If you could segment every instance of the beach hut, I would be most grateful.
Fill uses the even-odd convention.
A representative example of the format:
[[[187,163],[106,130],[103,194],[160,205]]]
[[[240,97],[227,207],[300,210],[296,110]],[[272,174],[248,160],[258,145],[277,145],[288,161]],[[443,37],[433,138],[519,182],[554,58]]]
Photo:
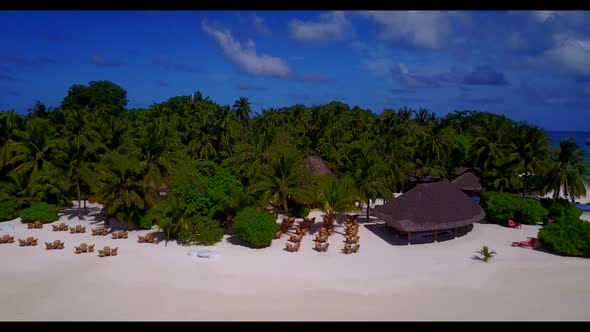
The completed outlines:
[[[325,161],[321,157],[317,156],[310,156],[306,158],[305,163],[313,175],[317,177],[328,176],[332,177],[332,178],[336,179],[336,176],[327,165]]]
[[[155,182],[152,178],[147,185],[153,190],[157,192],[156,197],[157,198],[162,198],[166,196],[170,190],[168,184],[164,182],[161,183],[158,189]]]
[[[441,182],[420,184],[411,190],[381,206],[375,208],[374,213],[376,217],[385,222],[387,227],[395,230],[398,234],[407,236],[408,244],[412,242],[412,235],[418,238],[438,241],[439,236],[448,236],[455,237],[466,234],[472,229],[473,223],[481,221],[485,217],[485,212],[465,194],[447,180]]]
[[[473,173],[468,171],[464,172],[452,181],[452,182],[458,189],[462,191],[469,196],[475,196],[479,194],[482,190],[481,180]]]

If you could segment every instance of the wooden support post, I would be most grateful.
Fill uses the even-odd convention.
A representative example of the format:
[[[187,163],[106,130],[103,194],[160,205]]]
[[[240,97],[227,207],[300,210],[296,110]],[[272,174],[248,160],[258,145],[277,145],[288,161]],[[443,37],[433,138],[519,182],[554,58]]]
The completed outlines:
[[[454,236],[456,239],[457,235],[457,228],[455,228],[454,231]]]
[[[438,239],[438,230],[435,230],[434,238],[434,242],[436,243]]]
[[[411,243],[411,232],[408,231],[408,245],[412,244]]]

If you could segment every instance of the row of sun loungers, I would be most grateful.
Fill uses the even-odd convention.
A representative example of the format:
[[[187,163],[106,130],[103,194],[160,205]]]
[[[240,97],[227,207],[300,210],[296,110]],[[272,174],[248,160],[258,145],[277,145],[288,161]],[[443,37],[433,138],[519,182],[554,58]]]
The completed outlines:
[[[19,246],[23,247],[26,246],[35,246],[39,243],[37,243],[38,239],[31,237],[29,237],[25,240],[19,239]]]
[[[358,235],[359,225],[358,220],[356,215],[352,216],[349,215],[345,221],[346,233],[345,231],[346,236],[345,243],[343,251],[345,254],[358,253],[360,246],[359,242],[360,238]]]
[[[85,233],[86,229],[85,225],[84,227],[80,225],[76,225],[75,227],[69,227],[70,232],[71,234],[80,233]]]
[[[110,248],[109,246],[105,246],[101,251],[99,248],[98,253],[99,251],[99,257],[114,256],[118,255],[117,254],[118,247],[114,248]]]
[[[128,232],[126,231],[120,230],[122,231],[113,232],[112,235],[112,239],[127,239],[128,237]]]
[[[0,238],[0,244],[3,244],[14,243],[14,237],[15,236],[5,235]]]
[[[299,251],[301,244],[301,242],[298,242],[294,244],[288,243],[287,241],[285,250],[291,252]]]
[[[275,239],[279,239],[283,234],[287,233],[289,229],[294,223],[296,218],[294,217],[284,217],[281,224],[279,229],[275,235]]]
[[[43,224],[39,221],[35,221],[34,223],[27,223],[27,228],[30,229],[41,229],[43,228]]]
[[[45,242],[46,248],[46,250],[63,249],[64,249],[64,245],[65,243],[59,240],[55,240],[53,243],[49,242]]]
[[[141,243],[156,243],[156,240],[153,234],[148,234],[144,236],[142,236],[138,235],[138,242]]]
[[[89,245],[85,244],[87,243],[83,243],[79,246],[75,246],[75,253],[78,254],[85,253],[94,252],[94,250],[95,244]]]
[[[108,229],[106,228],[93,228],[95,229],[91,229],[93,237],[94,236],[104,236],[108,235]]]
[[[55,231],[68,231],[68,225],[64,224],[66,223],[62,223],[59,225],[51,225],[54,232]]]

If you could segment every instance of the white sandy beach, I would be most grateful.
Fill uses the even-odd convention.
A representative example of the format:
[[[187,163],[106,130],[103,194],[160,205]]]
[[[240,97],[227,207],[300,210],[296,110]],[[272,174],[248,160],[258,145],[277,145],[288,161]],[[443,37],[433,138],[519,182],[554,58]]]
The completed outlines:
[[[283,250],[288,237],[273,241],[271,248],[251,249],[236,243],[235,237],[227,237],[214,247],[202,247],[222,253],[221,259],[211,260],[188,256],[189,248],[173,243],[137,244],[137,236],[150,231],[130,231],[129,239],[91,236],[90,228],[103,225],[90,216],[81,221],[76,217],[63,216],[59,222],[86,225],[88,233],[53,232],[48,224],[39,230],[30,230],[17,219],[0,225],[14,225],[14,230],[1,230],[0,234],[14,234],[16,239],[37,236],[40,244],[35,247],[20,247],[16,244],[0,244],[0,284],[0,320],[32,321],[37,320],[149,320],[296,320],[381,320],[440,320],[444,321],[509,320],[587,320],[590,314],[590,259],[564,257],[510,246],[513,241],[526,240],[528,236],[536,236],[539,226],[525,226],[520,229],[511,229],[489,224],[475,224],[473,231],[462,237],[444,242],[408,246],[397,244],[381,223],[363,223],[359,231],[361,248],[358,254],[342,254],[343,227],[337,226],[335,234],[329,239],[330,247],[326,254],[313,251],[312,236],[305,236],[300,252],[290,253]],[[73,246],[83,242],[120,248],[118,256],[101,258],[95,253],[75,255]],[[471,258],[483,244],[499,253],[489,264]],[[65,250],[45,250],[44,241],[65,240]]]

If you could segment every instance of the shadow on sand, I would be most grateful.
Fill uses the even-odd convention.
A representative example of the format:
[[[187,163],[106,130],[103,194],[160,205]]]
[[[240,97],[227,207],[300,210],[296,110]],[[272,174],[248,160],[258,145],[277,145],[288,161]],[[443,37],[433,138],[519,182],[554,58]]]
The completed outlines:
[[[419,244],[434,243],[434,236],[430,234],[426,235],[427,234],[416,233],[412,235],[410,243],[408,243],[407,237],[402,235],[401,236],[397,234],[390,229],[387,228],[384,222],[369,224],[364,225],[366,229],[367,229],[391,245],[398,246],[406,245],[410,244],[412,245]],[[448,233],[439,233],[437,242],[442,242],[454,239],[454,234]]]

